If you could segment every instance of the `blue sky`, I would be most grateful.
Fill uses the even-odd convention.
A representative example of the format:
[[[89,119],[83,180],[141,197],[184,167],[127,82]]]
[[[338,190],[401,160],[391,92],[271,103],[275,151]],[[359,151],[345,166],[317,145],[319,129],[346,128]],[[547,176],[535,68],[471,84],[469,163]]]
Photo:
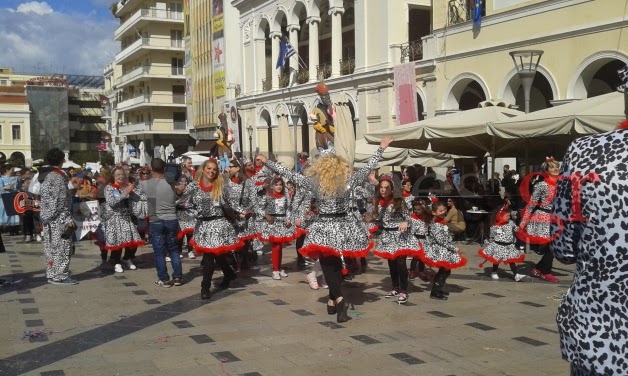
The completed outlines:
[[[113,0],[51,0],[41,1],[19,0],[0,0],[0,35],[4,35],[0,40],[0,67],[9,67],[19,72],[34,73],[64,73],[101,75],[105,65],[111,62],[119,48],[119,43],[113,40],[113,34],[119,22],[111,14],[109,7]]]

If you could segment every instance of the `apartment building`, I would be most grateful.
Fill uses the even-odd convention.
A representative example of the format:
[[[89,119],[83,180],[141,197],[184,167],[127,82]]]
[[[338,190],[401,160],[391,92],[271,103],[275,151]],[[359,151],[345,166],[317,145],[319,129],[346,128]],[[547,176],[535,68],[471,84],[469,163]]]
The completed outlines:
[[[21,161],[24,166],[32,166],[31,144],[30,135],[30,113],[28,101],[23,87],[8,85],[8,79],[0,87],[0,163],[4,162],[8,159],[12,159],[17,161]]]
[[[116,54],[113,67],[106,68],[106,89],[112,108],[106,120],[110,122],[118,142],[127,142],[137,146],[142,140],[148,149],[163,144],[173,144],[178,152],[187,151],[188,146],[194,144],[186,126],[186,114],[183,27],[183,1],[170,2],[138,0],[122,0],[112,7],[112,12],[120,22],[120,26],[116,29],[114,37],[121,44],[120,52]]]

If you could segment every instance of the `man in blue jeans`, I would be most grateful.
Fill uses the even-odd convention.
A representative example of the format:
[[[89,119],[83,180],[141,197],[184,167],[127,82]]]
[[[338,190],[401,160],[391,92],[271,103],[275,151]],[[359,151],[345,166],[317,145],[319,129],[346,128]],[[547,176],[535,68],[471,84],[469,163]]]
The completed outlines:
[[[182,266],[178,251],[177,237],[179,226],[176,215],[176,205],[177,195],[182,193],[184,187],[174,187],[165,180],[165,170],[166,164],[162,159],[156,158],[151,161],[152,178],[141,182],[142,187],[147,196],[147,201],[149,220],[149,234],[154,254],[158,280],[154,282],[156,286],[169,288],[169,287],[182,285]],[[173,271],[171,280],[169,276],[165,259],[166,254],[170,257]]]

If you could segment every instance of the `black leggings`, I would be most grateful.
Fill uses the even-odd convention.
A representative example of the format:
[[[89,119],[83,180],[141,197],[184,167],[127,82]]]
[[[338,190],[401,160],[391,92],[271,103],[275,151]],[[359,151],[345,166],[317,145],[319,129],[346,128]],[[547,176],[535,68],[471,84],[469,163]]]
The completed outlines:
[[[425,270],[425,264],[420,259],[415,257],[411,261],[410,267],[410,271],[413,272],[416,270],[418,263],[418,269],[419,273],[423,273]]]
[[[125,260],[134,259],[137,248],[125,248],[124,251],[124,257],[122,257],[122,250],[116,251],[111,251],[110,258],[110,259],[114,260],[116,264],[119,264],[121,259],[123,258]],[[103,255],[101,252],[101,259]],[[106,255],[105,253],[105,257],[106,259]]]
[[[554,256],[550,249],[548,244],[538,245],[540,244],[531,244],[530,249],[537,253],[542,255],[541,260],[534,267],[539,270],[543,275],[552,273],[552,269]]]
[[[507,265],[509,265],[512,272],[516,275],[518,271],[517,266],[513,263],[511,263]],[[499,267],[499,264],[493,264],[493,268],[492,269],[493,273],[496,273]]]
[[[215,255],[211,253],[204,253],[201,263],[202,267],[203,274],[203,278],[201,284],[201,289],[209,289],[211,286],[211,282],[216,265],[221,268],[224,274],[225,278],[232,277],[235,273],[227,263],[226,254],[219,255]]]
[[[406,263],[406,256],[401,256],[394,259],[388,260],[388,264],[393,287],[393,290],[400,292],[407,293],[408,287],[408,271]]]
[[[342,272],[342,262],[339,257],[331,256],[324,257],[320,257],[319,261],[321,266],[322,271],[326,282],[329,288],[329,299],[334,301],[339,298],[343,297],[341,290],[341,283],[343,279]]]

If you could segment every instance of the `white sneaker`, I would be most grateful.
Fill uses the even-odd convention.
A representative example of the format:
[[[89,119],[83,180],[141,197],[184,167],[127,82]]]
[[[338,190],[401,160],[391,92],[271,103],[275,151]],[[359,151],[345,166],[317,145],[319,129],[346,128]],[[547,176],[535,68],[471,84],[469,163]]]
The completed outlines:
[[[121,264],[116,264],[114,268],[114,271],[117,273],[123,273],[123,269]]]
[[[196,256],[194,251],[190,251],[189,253],[188,251],[188,258],[191,259],[196,259]]]
[[[39,234],[36,236],[36,240],[39,242],[43,241],[42,240],[42,238]]]
[[[262,256],[263,255],[263,251],[261,250],[257,250],[256,252],[258,256]]]
[[[280,270],[279,275],[282,277],[287,277],[288,275],[284,270]]]
[[[130,260],[123,260],[122,262],[131,270],[136,270],[137,268],[132,261],[132,260],[128,259]]]
[[[307,280],[311,289],[318,290],[319,288],[318,281],[317,283],[316,271],[312,271],[311,273],[307,274]]]
[[[277,280],[281,280],[281,276],[279,271],[273,271],[272,278],[272,279]]]
[[[522,282],[526,276],[527,275],[520,274],[516,274],[514,277],[515,281],[518,282]]]
[[[184,257],[182,253],[178,255],[180,256],[178,257],[183,258]]]
[[[499,280],[499,278],[498,273],[491,273],[491,278],[495,280]]]
[[[165,259],[166,262],[171,262],[171,258],[168,256],[166,256]]]

